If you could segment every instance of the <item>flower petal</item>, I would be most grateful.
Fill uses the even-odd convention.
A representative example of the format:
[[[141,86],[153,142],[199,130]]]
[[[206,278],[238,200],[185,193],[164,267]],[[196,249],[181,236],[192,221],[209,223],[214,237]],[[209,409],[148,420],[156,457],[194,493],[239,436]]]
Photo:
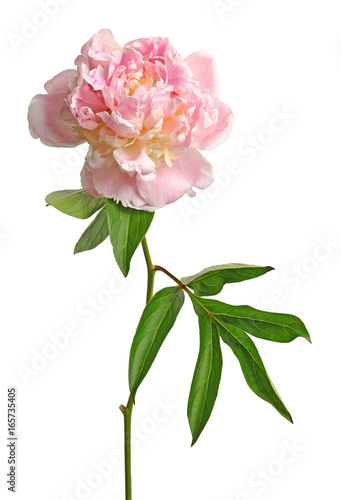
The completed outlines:
[[[214,119],[212,125],[202,129],[194,135],[194,139],[191,147],[205,150],[209,150],[214,148],[224,142],[229,136],[234,123],[234,118],[231,110],[225,103],[219,102],[217,106],[211,109],[214,115]],[[202,110],[202,121],[211,121],[208,111]]]
[[[145,207],[146,203],[139,193],[136,183],[136,176],[131,177],[126,173],[122,172],[117,162],[114,159],[113,162],[109,168],[98,170],[91,170],[86,162],[83,170],[88,168],[92,174],[92,180],[94,188],[100,195],[117,201],[121,201],[124,206],[147,209]],[[89,187],[89,183],[86,173],[82,179],[82,182],[88,182]],[[85,184],[82,186],[86,189]]]
[[[29,106],[28,113],[29,129],[33,138],[40,138],[42,143],[48,146],[61,147],[74,147],[84,142],[84,138],[74,120],[64,120],[61,115],[64,106],[65,94],[38,94],[32,100]]]
[[[211,95],[216,95],[214,96],[220,97],[220,87],[219,83],[218,70],[216,62],[210,54],[205,51],[197,51],[187,57],[184,61],[189,67],[193,74],[193,80],[197,81],[200,85],[203,90],[206,89],[210,91]]]
[[[131,138],[137,137],[139,134],[139,129],[141,129],[141,125],[134,122],[130,120],[127,120],[121,117],[118,112],[114,112],[110,114],[106,111],[97,113],[97,114],[109,128],[110,128],[118,135],[122,137]]]
[[[76,65],[80,65],[84,63],[91,69],[98,66],[99,63],[104,66],[109,64],[112,53],[116,51],[122,51],[121,46],[116,41],[110,29],[102,29],[97,34],[93,35],[87,43],[83,45],[80,55],[76,58],[75,63]]]
[[[66,94],[68,90],[71,90],[69,86],[71,79],[71,81],[76,79],[78,74],[76,70],[70,69],[61,72],[45,83],[44,88],[48,94],[64,93]]]
[[[81,172],[81,184],[84,190],[85,190],[91,195],[97,198],[102,196],[97,192],[97,191],[94,186],[93,181],[93,174],[91,170],[88,167],[87,163],[85,162]]]
[[[115,150],[114,151],[114,156],[121,169],[131,175],[138,173],[146,180],[150,180],[154,179],[156,175],[155,170],[155,164],[149,157],[146,153],[145,149],[138,140],[132,144]]]
[[[112,165],[113,159],[113,152],[110,148],[108,152],[107,150],[108,146],[102,143],[97,149],[90,145],[86,159],[87,164],[90,169],[95,170],[100,170],[108,168]]]
[[[204,189],[210,185],[213,181],[212,165],[196,150],[192,149],[177,149],[176,152],[177,159],[172,161],[173,165],[169,167],[164,163],[157,168],[156,177],[153,181],[145,181],[141,176],[137,175],[137,184],[140,194],[151,207],[160,208],[179,199],[185,194],[193,195],[192,186],[197,188]]]

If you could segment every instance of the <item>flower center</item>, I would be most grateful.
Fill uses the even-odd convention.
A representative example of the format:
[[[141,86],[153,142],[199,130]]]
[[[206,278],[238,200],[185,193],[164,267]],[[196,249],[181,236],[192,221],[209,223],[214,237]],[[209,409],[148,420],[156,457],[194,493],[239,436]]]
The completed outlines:
[[[154,86],[155,86],[155,83],[152,76],[148,73],[147,72],[144,76],[140,77],[136,75],[131,75],[128,79],[125,85],[125,86],[128,90],[130,97],[134,94],[136,90],[142,86],[143,86],[148,90]]]
[[[149,146],[148,156],[150,157],[155,164],[157,169],[163,161],[170,167],[173,165],[172,160],[178,159],[174,152],[174,149],[169,148],[160,142],[151,142]]]

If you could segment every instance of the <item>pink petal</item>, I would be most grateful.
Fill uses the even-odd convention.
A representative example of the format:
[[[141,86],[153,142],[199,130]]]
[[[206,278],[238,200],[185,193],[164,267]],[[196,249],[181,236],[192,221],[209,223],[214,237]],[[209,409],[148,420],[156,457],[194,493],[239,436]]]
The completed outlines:
[[[139,141],[135,141],[133,144],[114,150],[114,156],[121,169],[122,170],[132,176],[136,173],[138,173],[146,180],[151,180],[155,178],[155,164],[149,157],[146,153],[145,149]]]
[[[191,147],[205,150],[209,150],[214,148],[224,142],[229,136],[234,122],[234,118],[232,112],[228,106],[220,101],[219,101],[218,105],[207,112],[203,110],[203,121],[210,121],[209,112],[215,115],[215,119],[212,125],[204,128],[194,135],[194,139]]]
[[[72,108],[74,108],[76,111],[82,107],[86,107],[91,109],[95,113],[106,111],[107,107],[100,93],[95,91],[93,87],[90,85],[83,79],[79,85],[75,88],[72,94],[68,99]],[[87,75],[84,76],[87,77]]]
[[[107,86],[107,82],[108,68],[100,65],[98,67],[90,71],[85,66],[81,66],[83,71],[82,74],[85,81],[90,85],[91,85],[94,90],[103,90]]]
[[[136,176],[130,177],[127,173],[123,173],[115,160],[110,167],[102,170],[96,170],[92,171],[92,175],[93,185],[95,189],[100,195],[117,201],[121,201],[124,206],[129,206],[135,208],[141,208],[145,209],[146,202],[141,196],[138,191],[136,183]]]
[[[46,83],[44,86],[45,89],[48,94],[64,93],[66,94],[69,89],[69,84],[71,79],[73,80],[77,78],[77,71],[72,69],[68,69],[70,70],[65,70],[58,74],[48,81]]]
[[[76,65],[80,65],[84,63],[91,69],[95,68],[98,64],[102,64],[104,66],[109,64],[112,53],[116,51],[122,51],[122,49],[109,29],[102,29],[97,34],[93,35],[87,43],[83,45],[80,55],[76,58],[75,63]]]
[[[91,145],[90,145],[88,153],[86,157],[86,161],[89,168],[95,170],[99,170],[108,168],[112,165],[113,159],[113,154],[112,150],[107,151],[109,145],[101,144],[97,149]],[[102,153],[101,149],[104,149],[103,154]]]
[[[151,181],[144,180],[141,176],[137,176],[137,183],[138,189],[141,195],[150,206],[154,208],[160,208],[179,199],[185,194],[193,195],[192,186],[203,189],[209,186],[213,181],[212,165],[196,150],[192,149],[177,149],[175,152],[177,156],[177,160],[172,160],[173,166],[169,167],[164,163],[156,170],[156,178]]]
[[[142,54],[146,60],[150,60],[157,57],[162,57],[167,49],[170,50],[174,50],[171,45],[168,38],[156,37],[151,37],[149,38],[142,38],[131,41],[124,45],[124,49],[133,48]]]
[[[93,175],[92,171],[88,168],[86,161],[81,172],[81,184],[84,190],[85,190],[91,195],[97,198],[102,196],[97,192],[97,191],[94,186],[93,181]]]
[[[139,129],[141,129],[141,125],[129,120],[123,118],[116,112],[110,114],[106,111],[97,113],[97,114],[109,128],[110,128],[118,135],[122,137],[133,138],[139,136]]]
[[[122,47],[117,43],[110,29],[102,29],[95,35],[91,39],[90,47],[89,52],[89,56],[98,61],[105,60],[109,60],[110,56],[112,52],[117,50],[122,52]]]
[[[220,97],[220,87],[219,83],[218,70],[216,62],[210,54],[204,51],[199,51],[194,53],[187,57],[184,61],[189,67],[193,74],[193,80],[197,81],[200,85],[202,89],[209,90],[211,94]]]
[[[199,91],[199,87],[191,76],[191,70],[186,63],[179,60],[179,56],[177,56],[169,51],[165,52],[165,64],[168,74],[168,84],[172,86],[175,92],[181,96],[190,95],[195,87],[198,87],[197,91]]]
[[[39,94],[34,97],[29,105],[28,114],[29,127],[32,137],[40,139],[42,143],[48,146],[63,147],[74,147],[84,142],[84,138],[81,134],[79,128],[77,128],[74,120],[64,120],[61,115],[64,106],[65,94]]]
[[[166,83],[168,75],[166,67],[160,61],[156,60],[152,62],[148,61],[145,62],[145,69],[150,73],[153,78],[154,82],[155,83],[161,80],[164,83]]]
[[[122,54],[122,58],[120,64],[125,67],[125,71],[127,76],[131,74],[138,73],[143,67],[143,63],[144,63],[142,55],[137,51],[133,48],[128,48],[130,49],[125,48]],[[143,72],[141,72],[141,76],[143,76]]]

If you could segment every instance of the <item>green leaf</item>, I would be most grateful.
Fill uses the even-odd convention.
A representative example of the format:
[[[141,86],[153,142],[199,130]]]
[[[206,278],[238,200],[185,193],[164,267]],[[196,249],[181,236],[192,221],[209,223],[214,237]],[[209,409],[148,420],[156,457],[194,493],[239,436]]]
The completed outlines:
[[[174,324],[184,302],[184,294],[181,287],[168,287],[157,292],[145,307],[134,337],[131,349],[129,363],[129,385],[131,394],[134,400],[137,389],[149,370],[164,340]]]
[[[200,299],[201,304],[210,308],[210,310],[214,315],[223,317],[225,323],[231,324],[236,327],[256,337],[272,341],[283,343],[290,342],[298,337],[302,337],[306,339],[310,342],[310,336],[303,322],[297,317],[289,314],[273,313],[263,311],[255,309],[249,306],[234,306],[210,299]]]
[[[117,203],[113,200],[108,199],[106,205],[110,238],[113,248],[115,258],[124,276],[127,276],[130,268],[130,261],[135,251],[148,229],[154,216],[154,212],[150,212],[124,207],[121,203]]]
[[[211,317],[202,308],[198,313],[199,318],[200,340],[200,346],[198,358],[195,369],[190,391],[187,413],[193,439],[192,446],[195,444],[204,428],[212,412],[213,408],[218,392],[222,369],[222,357],[218,329]]]
[[[95,198],[85,191],[81,189],[76,190],[65,190],[53,192],[46,196],[45,200],[48,206],[51,205],[66,214],[77,218],[84,219],[88,218],[96,212],[105,204],[106,200],[105,198]]]
[[[192,276],[189,276],[181,279],[182,283],[193,289],[194,293],[199,296],[209,296],[219,294],[225,284],[239,282],[255,278],[260,276],[274,269],[268,266],[264,267],[252,265],[240,264],[227,264],[207,268]]]
[[[107,217],[106,209],[107,208],[103,207],[91,223],[83,233],[75,246],[74,253],[78,253],[93,249],[101,243],[108,237],[109,233]]]
[[[295,318],[295,326],[297,323],[298,318],[288,315],[271,313],[271,318],[273,322],[267,321],[262,322],[261,318],[267,318],[269,321],[269,314],[262,311],[257,311],[247,306],[231,306],[215,300],[199,298],[191,293],[190,295],[194,308],[199,317],[205,314],[210,319],[217,329],[222,340],[229,345],[239,361],[246,380],[250,388],[260,397],[274,406],[279,412],[283,416],[292,423],[292,418],[283,403],[266,371],[256,347],[253,342],[248,336],[246,332],[251,333],[252,328],[263,326],[267,328],[272,327],[272,331],[266,329],[264,334],[259,332],[257,336],[271,340],[286,342],[296,337],[299,333],[306,338],[307,331],[301,321],[299,324],[303,331],[293,333],[284,331],[288,323],[288,318]],[[237,310],[244,311],[256,311],[258,319],[256,323],[235,316],[231,316],[231,311]],[[231,318],[234,323],[231,323]]]
[[[219,332],[222,339],[232,350],[239,361],[245,378],[247,383],[253,392],[258,396],[269,403],[276,408],[281,415],[292,423],[292,418],[280,397],[267,373],[257,349],[255,345],[245,332],[231,325],[220,322]]]

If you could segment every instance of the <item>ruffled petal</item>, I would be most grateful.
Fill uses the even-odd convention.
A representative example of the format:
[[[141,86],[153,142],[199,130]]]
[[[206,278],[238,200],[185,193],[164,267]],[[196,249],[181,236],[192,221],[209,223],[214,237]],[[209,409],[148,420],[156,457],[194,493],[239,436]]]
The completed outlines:
[[[116,51],[122,52],[122,48],[116,41],[110,29],[102,29],[97,34],[93,35],[87,43],[83,45],[80,55],[76,58],[75,63],[77,65],[86,64],[91,70],[99,64],[104,66],[109,64],[112,53]]]
[[[145,209],[146,203],[139,193],[136,183],[136,176],[130,177],[128,174],[121,171],[119,166],[114,159],[112,165],[108,168],[100,170],[91,170],[94,189],[102,196],[122,202],[123,205],[135,208]],[[85,163],[85,168],[89,168],[88,167]]]
[[[96,149],[90,145],[88,153],[86,159],[89,169],[98,170],[109,168],[112,164],[113,160],[113,151],[110,149],[108,153],[106,150],[109,146],[102,144]]]
[[[144,180],[141,176],[137,175],[137,183],[138,189],[141,195],[149,205],[155,209],[160,208],[179,199],[185,194],[193,195],[192,186],[197,188],[204,189],[210,185],[213,181],[213,173],[211,164],[196,150],[190,149],[177,149],[176,152],[177,159],[172,161],[173,165],[169,167],[164,163],[157,168],[157,174],[155,179],[151,181]]]
[[[76,79],[78,74],[76,70],[70,69],[61,72],[45,83],[44,88],[48,94],[65,93],[65,95],[69,89],[70,91],[70,82],[72,82]]]
[[[106,111],[98,113],[97,114],[109,128],[110,128],[118,135],[122,137],[133,138],[139,136],[139,129],[142,129],[141,125],[129,120],[122,118],[118,113],[114,113],[110,114]]]
[[[220,87],[219,83],[218,70],[216,62],[212,56],[205,51],[197,51],[187,57],[184,61],[189,67],[193,74],[193,80],[197,81],[200,85],[202,90],[209,90],[211,95],[216,95],[214,96],[220,97]]]
[[[209,150],[215,148],[226,140],[230,135],[234,122],[233,114],[229,107],[225,103],[219,102],[219,104],[211,110],[206,111],[202,109],[202,122],[207,123],[211,122],[211,126],[204,127],[198,132],[194,136],[192,147],[204,150]],[[213,119],[209,114],[213,112]]]
[[[138,173],[146,180],[150,180],[154,179],[156,175],[155,170],[155,163],[149,157],[146,153],[145,149],[138,140],[132,144],[115,150],[114,151],[114,156],[121,169],[122,170],[132,176],[136,173]]]
[[[84,138],[74,120],[64,120],[61,115],[64,106],[65,94],[38,94],[32,100],[29,106],[28,113],[29,128],[32,137],[40,139],[42,143],[48,146],[61,147],[74,147],[84,142]]]
[[[86,161],[85,163],[80,174],[81,178],[81,184],[84,190],[85,190],[91,195],[97,198],[102,196],[97,192],[97,191],[94,186],[93,181],[93,176],[92,172],[88,167],[88,165]]]

